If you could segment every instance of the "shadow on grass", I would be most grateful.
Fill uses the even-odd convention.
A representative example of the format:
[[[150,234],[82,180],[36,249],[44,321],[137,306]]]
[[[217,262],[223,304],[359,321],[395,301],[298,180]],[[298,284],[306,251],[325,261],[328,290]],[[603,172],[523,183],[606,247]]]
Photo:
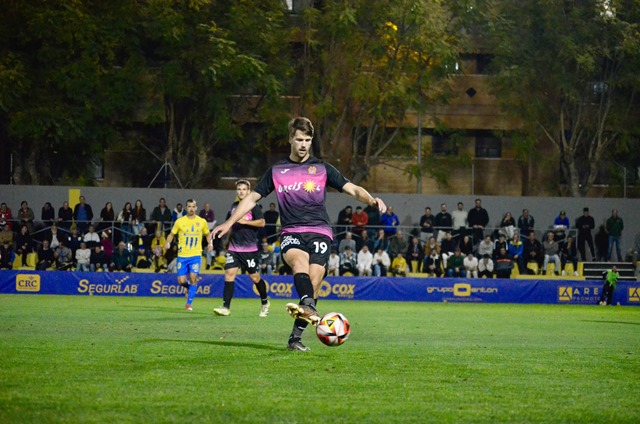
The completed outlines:
[[[220,341],[191,340],[177,339],[146,339],[139,342],[140,343],[156,343],[167,342],[190,343],[208,344],[209,345],[231,347],[242,347],[261,350],[282,351],[287,350],[283,347],[277,347],[263,344],[242,342]]]
[[[617,324],[636,325],[640,325],[640,322],[631,322],[623,321],[605,320],[583,320],[583,322],[590,322],[608,324]]]

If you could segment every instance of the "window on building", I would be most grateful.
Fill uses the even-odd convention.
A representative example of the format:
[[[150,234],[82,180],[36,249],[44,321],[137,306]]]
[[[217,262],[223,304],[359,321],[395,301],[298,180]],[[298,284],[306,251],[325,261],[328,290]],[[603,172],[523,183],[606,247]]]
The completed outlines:
[[[452,134],[448,134],[433,134],[432,139],[432,154],[439,156],[457,156],[458,152],[458,147],[454,139]]]
[[[480,131],[476,134],[475,153],[475,158],[502,158],[502,138],[497,137],[489,131]]]

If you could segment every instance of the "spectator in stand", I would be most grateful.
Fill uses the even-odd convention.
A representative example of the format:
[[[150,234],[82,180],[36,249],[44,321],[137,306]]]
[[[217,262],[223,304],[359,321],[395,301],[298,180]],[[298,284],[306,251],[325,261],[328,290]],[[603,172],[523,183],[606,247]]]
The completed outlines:
[[[608,249],[607,260],[611,262],[612,256],[613,246],[615,243],[616,249],[617,261],[623,261],[623,257],[621,256],[620,241],[621,243],[622,232],[624,228],[623,220],[619,217],[617,209],[613,209],[611,217],[608,218],[606,222],[606,229],[609,236],[608,239]]]
[[[467,219],[468,217],[468,212],[464,210],[464,206],[462,202],[457,202],[457,209],[451,213],[452,219],[452,234],[456,239],[460,239],[460,237],[466,233],[466,228],[468,225]]]
[[[398,229],[396,235],[390,239],[389,247],[390,251],[390,256],[396,257],[398,252],[403,253],[403,258],[409,247],[409,242],[405,237],[404,232],[400,229]]]
[[[44,271],[50,268],[54,264],[55,260],[55,256],[54,251],[50,246],[49,240],[45,239],[42,244],[38,250],[38,261],[36,265],[36,270]]]
[[[489,216],[487,211],[483,208],[481,203],[481,199],[475,199],[475,207],[469,211],[468,216],[468,223],[472,230],[473,234],[473,239],[474,243],[478,243],[479,241],[483,240],[484,236],[484,230],[489,222]]]
[[[73,216],[77,227],[80,234],[83,235],[87,231],[88,227],[91,223],[94,216],[90,205],[86,203],[85,197],[81,195],[79,198],[79,203],[74,207]]]
[[[561,262],[559,255],[559,243],[555,239],[553,232],[549,231],[547,234],[547,239],[543,243],[544,260],[543,265],[543,272],[545,275],[548,274],[548,263],[552,260],[555,264],[555,275],[559,275]]]
[[[508,252],[517,264],[520,275],[524,275],[526,272],[526,265],[524,257],[524,244],[521,242],[519,232],[514,232],[513,239],[508,242]]]
[[[42,227],[45,228],[50,227],[55,221],[55,211],[52,206],[51,202],[45,202],[43,206],[41,211],[41,215]]]
[[[132,263],[135,264],[134,267],[140,269],[149,269],[151,266],[151,259],[149,250],[145,248],[144,244],[139,244],[133,249],[137,249],[132,253]]]
[[[118,271],[131,272],[133,265],[133,261],[131,253],[126,247],[126,244],[122,241],[118,243],[118,248],[114,251],[112,256],[111,261],[109,268],[110,271]]]
[[[378,247],[375,254],[373,256],[373,264],[372,268],[374,276],[387,276],[387,271],[391,265],[391,262],[387,252],[380,247]]]
[[[348,205],[340,211],[338,217],[336,225],[337,225],[336,230],[336,238],[341,241],[344,238],[347,231],[351,231],[352,219],[352,206]]]
[[[440,207],[440,212],[435,216],[434,221],[434,230],[437,231],[436,240],[440,243],[444,238],[447,231],[451,231],[452,227],[452,218],[451,214],[447,212],[447,205],[443,202]]]
[[[429,253],[425,255],[423,266],[423,272],[428,273],[430,277],[441,277],[443,274],[443,270],[440,256],[437,249],[431,249]],[[433,236],[432,238],[435,243],[435,239]]]
[[[16,255],[21,255],[21,260],[23,265],[27,263],[27,258],[28,254],[33,252],[35,244],[33,239],[29,232],[29,228],[26,224],[22,224],[18,233],[15,238],[15,251]]]
[[[65,244],[72,252],[72,259],[75,258],[75,254],[76,250],[80,247],[80,243],[84,240],[83,239],[82,235],[80,235],[76,226],[72,225],[70,234],[67,235]]]
[[[261,242],[260,261],[260,275],[272,275],[275,268],[275,259],[273,253],[270,249],[269,244],[265,241]]]
[[[375,241],[374,242],[374,249],[376,252],[380,248],[386,252],[388,253],[390,249],[389,245],[389,241],[386,237],[386,235],[384,229],[379,229],[378,231],[378,235]]]
[[[520,236],[524,239],[528,238],[530,232],[534,230],[535,221],[533,217],[529,213],[529,209],[523,209],[522,214],[518,220],[518,227],[520,231]]]
[[[142,201],[140,199],[136,200],[136,201],[132,210],[132,227],[134,235],[138,235],[145,226],[146,218],[146,210],[143,206]]]
[[[84,235],[83,240],[86,244],[89,249],[90,249],[96,246],[96,245],[100,245],[100,236],[95,231],[95,227],[92,225],[90,225],[86,234]]]
[[[464,256],[462,256],[460,248],[455,248],[455,251],[453,255],[449,256],[445,269],[447,277],[464,278],[466,277],[466,272],[464,266]]]
[[[165,260],[167,264],[166,272],[169,273],[173,273],[173,274],[177,273],[177,262],[178,248],[177,243],[172,243],[170,249],[166,250],[165,256]],[[220,251],[219,254],[223,254],[222,258],[223,260],[221,266],[224,266],[224,261],[226,253],[224,251]]]
[[[62,206],[58,209],[58,219],[57,217],[58,227],[68,231],[73,223],[73,209],[70,208],[68,201],[64,201]]]
[[[497,278],[509,279],[514,265],[512,258],[508,253],[504,247],[501,247],[499,252],[496,258],[495,265],[495,270]]]
[[[13,217],[12,212],[5,202],[0,203],[0,225],[5,225],[5,223],[8,225],[10,230],[13,230],[13,221],[12,223]]]
[[[172,222],[172,214],[170,209],[166,206],[166,202],[165,198],[160,198],[158,206],[153,209],[150,219],[154,225],[153,232],[154,234],[156,229],[159,229],[165,233],[171,228]]]
[[[352,231],[356,236],[361,237],[364,231],[366,233],[366,227],[368,224],[368,216],[361,206],[357,206],[355,212],[352,216],[352,223],[353,227]]]
[[[183,209],[183,205],[181,203],[177,203],[176,206],[172,212],[172,222],[174,223],[180,218],[186,215],[186,211]]]
[[[562,276],[566,275],[566,263],[570,261],[572,263],[574,272],[574,276],[578,276],[578,253],[575,241],[573,236],[569,235],[567,238],[566,242],[560,245],[560,256],[562,267]]]
[[[67,237],[68,236],[64,234],[60,231],[59,231],[58,227],[55,223],[50,227],[49,232],[47,239],[50,243],[50,248],[53,249],[57,248],[59,244],[60,240],[61,240]]]
[[[70,248],[65,245],[65,241],[61,240],[59,245],[54,251],[54,256],[56,260],[56,270],[68,270],[72,268],[74,264],[73,262],[74,254]]]
[[[446,270],[447,267],[448,258],[453,255],[458,245],[457,241],[453,239],[450,231],[447,231],[443,240],[441,241],[440,246],[443,265]]]
[[[486,254],[480,259],[478,264],[478,268],[479,274],[478,272],[479,279],[484,277],[489,278],[494,278],[494,264],[492,259],[490,255]]]
[[[81,241],[80,247],[76,250],[75,255],[76,271],[83,272],[89,272],[90,268],[91,249],[87,248],[87,243]]]
[[[340,275],[340,257],[338,254],[337,249],[332,249],[331,252],[328,262],[328,269],[327,274],[330,276],[336,276]]]
[[[356,252],[356,243],[351,232],[347,231],[344,236],[344,238],[340,241],[338,249],[338,254],[342,254],[346,248],[346,247],[350,247],[352,252]]]
[[[524,243],[524,255],[526,264],[533,262],[537,263],[538,269],[538,273],[542,273],[543,255],[542,244],[536,239],[535,232],[531,231],[528,238]],[[534,274],[533,270],[528,270],[528,274]]]
[[[390,268],[392,276],[397,277],[397,276],[406,277],[408,265],[403,253],[404,252],[397,252],[396,256],[393,260]]]
[[[508,243],[504,234],[499,234],[498,238],[494,243],[494,260],[495,260],[500,252],[500,247],[504,247],[507,252],[508,250]]]
[[[474,246],[470,235],[466,234],[461,238],[459,242],[459,246],[463,255],[463,256],[467,256],[469,253],[473,254],[474,248]]]
[[[267,238],[267,242],[272,243],[276,241],[278,232],[277,229],[277,224],[280,217],[279,213],[276,209],[276,205],[274,202],[270,202],[268,210],[264,212],[265,226],[264,231]]]
[[[105,253],[106,263],[110,263],[112,255],[113,255],[114,247],[111,237],[111,230],[107,230],[102,232],[101,237],[101,245],[102,249]]]
[[[491,235],[487,234],[484,239],[478,244],[477,253],[479,258],[485,257],[483,255],[489,255],[492,259],[494,255],[494,243],[491,239]]]
[[[120,240],[127,244],[128,244],[132,236],[132,229],[133,215],[132,206],[130,202],[126,202],[123,208],[118,215],[117,220],[119,224],[120,230]]]
[[[598,231],[595,235],[594,239],[596,250],[596,259],[599,261],[607,261],[609,245],[608,238],[609,237],[607,233],[606,228],[604,224],[601,224]]]
[[[372,272],[373,256],[367,245],[364,245],[357,255],[357,263],[358,275],[363,276],[372,276],[373,270]]]
[[[215,214],[209,203],[205,203],[204,208],[199,212],[199,216],[207,221],[210,232],[214,228],[216,223]],[[271,212],[271,204],[275,210],[275,204],[271,202],[269,211],[265,212],[265,215]],[[278,213],[274,211],[277,214]]]
[[[578,231],[578,238],[577,247],[583,262],[587,260],[585,244],[588,244],[592,260],[595,258],[594,244],[592,236],[592,231],[595,227],[595,220],[589,213],[589,208],[585,207],[583,210],[583,215],[576,220],[576,227]]]
[[[560,242],[566,238],[566,234],[570,226],[570,222],[568,216],[567,218],[566,213],[564,210],[560,212],[559,216],[555,218],[553,227],[554,229],[554,237],[555,241]]]
[[[135,237],[134,242],[135,249],[139,249],[139,246],[143,246],[144,250],[148,253],[152,252],[151,251],[151,242],[154,237],[150,236],[147,232],[146,226],[145,228],[144,226],[140,233]],[[166,244],[166,239],[165,242]]]
[[[14,234],[8,222],[5,222],[2,226],[2,231],[0,231],[0,244],[5,244],[5,243],[13,247],[14,245]]]
[[[344,252],[339,254],[340,258],[340,266],[339,270],[341,276],[348,272],[356,276],[358,275],[357,262],[357,257],[355,253],[351,248],[351,246],[346,246]]]
[[[368,223],[367,230],[369,233],[369,238],[374,238],[375,234],[376,234],[381,222],[380,219],[380,212],[378,208],[374,206],[367,205],[364,210],[368,217]]]
[[[370,253],[375,251],[374,246],[374,240],[369,237],[368,232],[369,231],[363,231],[361,234],[360,238],[356,239],[356,250],[359,251],[361,250],[363,246],[367,246]]]
[[[100,220],[96,229],[96,232],[100,233],[114,225],[116,220],[115,213],[113,206],[111,202],[106,202],[105,205],[100,212]]]
[[[151,256],[153,260],[153,264],[155,272],[159,272],[163,269],[166,269],[166,264],[165,257],[166,249],[165,245],[167,240],[161,230],[156,230],[154,236],[151,240],[150,248],[151,252]],[[208,255],[206,257],[207,264],[206,269],[210,269],[211,261],[211,254],[216,252],[208,252],[207,250]],[[146,233],[146,226],[145,231]]]
[[[433,234],[434,230],[434,217],[431,213],[431,208],[426,206],[425,213],[421,216],[420,223],[420,238],[421,242],[426,243]]]
[[[34,223],[35,217],[33,210],[28,206],[28,202],[22,200],[21,207],[18,211],[17,216],[18,224],[19,226],[26,225],[28,229],[29,234],[34,233],[35,229]]]
[[[385,235],[388,240],[395,235],[397,231],[397,227],[400,223],[398,215],[394,213],[393,207],[389,206],[386,211],[386,212],[382,214],[380,218],[381,224],[384,228]]]
[[[640,257],[640,232],[638,232],[635,237],[634,240],[634,246],[631,251],[631,255],[632,263],[635,265]]]
[[[424,247],[420,241],[417,236],[412,236],[411,241],[407,250],[407,260],[410,267],[410,271],[416,273],[421,272],[422,263],[424,259]]]
[[[464,259],[463,263],[466,273],[469,278],[478,278],[479,274],[478,273],[478,266],[479,262],[477,258],[472,253],[468,253]]]
[[[106,255],[101,246],[95,246],[91,253],[90,264],[90,272],[102,271],[106,271],[108,268],[108,261]]]
[[[1,246],[0,244],[0,270],[10,270],[13,268],[13,264],[15,257],[13,249],[13,246],[6,241],[5,240]]]
[[[509,240],[513,239],[515,233],[517,232],[516,227],[516,223],[510,211],[507,211],[501,220],[499,232],[504,233],[508,241]]]

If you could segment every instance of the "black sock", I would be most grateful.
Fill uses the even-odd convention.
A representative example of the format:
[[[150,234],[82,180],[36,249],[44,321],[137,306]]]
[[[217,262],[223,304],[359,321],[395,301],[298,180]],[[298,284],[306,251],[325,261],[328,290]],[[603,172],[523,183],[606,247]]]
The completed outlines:
[[[294,284],[297,292],[300,298],[300,304],[309,304],[314,305],[314,298],[313,300],[314,293],[313,286],[311,282],[309,274],[303,273],[298,273],[294,275]]]
[[[260,297],[261,301],[261,302],[264,306],[267,302],[267,288],[266,283],[262,278],[257,284],[256,282],[256,287]]]
[[[300,319],[296,319],[294,322],[293,328],[289,338],[289,343],[292,343],[301,340],[302,334],[308,324],[307,321]]]
[[[223,306],[226,308],[230,308],[230,304],[234,294],[234,281],[225,281],[225,283],[223,293]]]

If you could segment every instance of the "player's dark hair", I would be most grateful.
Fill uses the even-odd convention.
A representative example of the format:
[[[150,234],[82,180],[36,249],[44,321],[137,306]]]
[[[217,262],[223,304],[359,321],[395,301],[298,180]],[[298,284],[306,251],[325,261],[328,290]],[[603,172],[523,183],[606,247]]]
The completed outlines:
[[[297,130],[301,131],[306,135],[312,137],[314,136],[314,128],[311,122],[308,118],[302,117],[296,117],[289,121],[288,125],[289,135],[290,140],[294,135]]]
[[[191,202],[195,203],[197,202],[193,199],[188,199],[185,204],[186,205],[187,205]]]
[[[236,181],[235,186],[237,187],[242,184],[246,185],[250,191],[251,189],[251,184],[248,180],[244,179],[241,179]]]

